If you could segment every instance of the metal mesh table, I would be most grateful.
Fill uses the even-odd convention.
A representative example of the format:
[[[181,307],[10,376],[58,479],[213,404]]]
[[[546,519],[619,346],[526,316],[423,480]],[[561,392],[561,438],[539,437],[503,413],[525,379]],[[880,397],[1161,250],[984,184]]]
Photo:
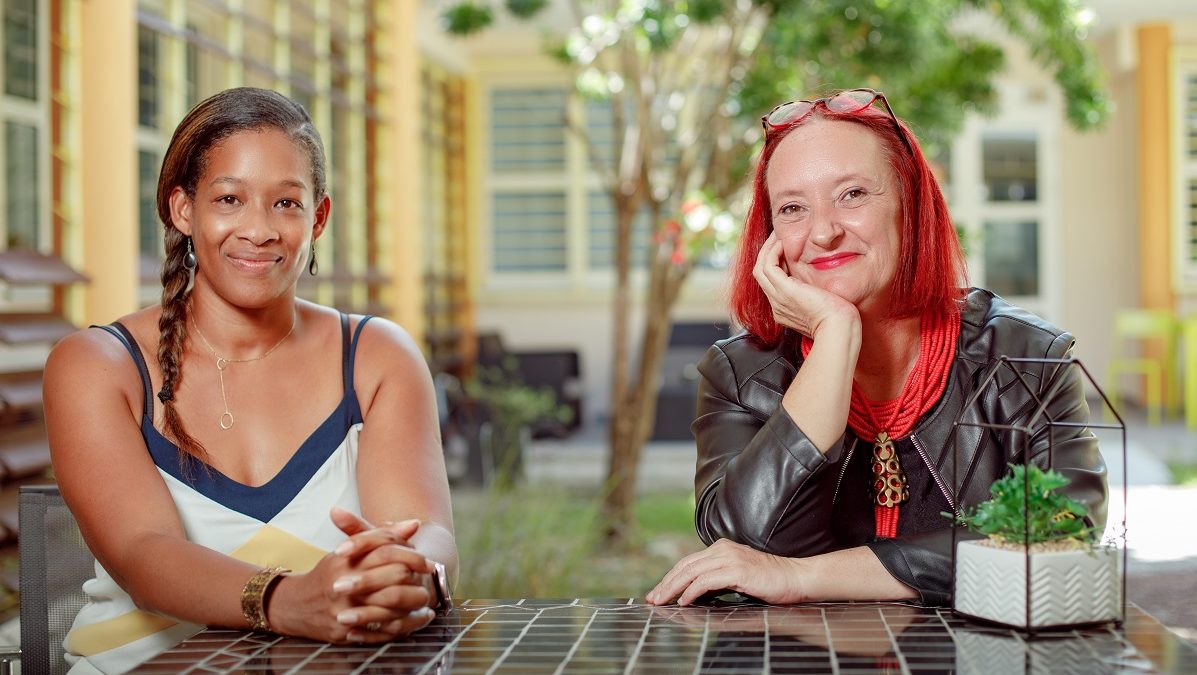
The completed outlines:
[[[1060,632],[1030,638],[1010,630],[970,623],[945,610],[892,603],[825,603],[786,607],[743,605],[719,607],[651,607],[632,600],[469,600],[412,636],[383,645],[339,646],[260,633],[209,629],[135,669],[137,673],[703,673],[824,673],[847,675],[870,673],[973,673],[989,675],[1008,673],[1197,673],[1197,648],[1179,639],[1139,608],[1129,605],[1126,624]]]

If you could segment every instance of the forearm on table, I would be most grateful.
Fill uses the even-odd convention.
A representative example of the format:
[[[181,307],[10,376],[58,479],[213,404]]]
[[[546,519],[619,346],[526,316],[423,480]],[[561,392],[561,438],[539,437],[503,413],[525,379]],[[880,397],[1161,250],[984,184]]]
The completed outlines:
[[[806,601],[847,601],[852,600],[869,601],[908,600],[919,598],[917,592],[894,578],[869,548],[863,546],[831,552],[797,560],[797,566]]]
[[[228,556],[200,545],[170,535],[146,535],[129,548],[131,553],[118,562],[119,569],[110,570],[140,609],[188,622],[236,628],[248,628],[248,623],[241,612],[240,597],[246,583],[261,567]]]

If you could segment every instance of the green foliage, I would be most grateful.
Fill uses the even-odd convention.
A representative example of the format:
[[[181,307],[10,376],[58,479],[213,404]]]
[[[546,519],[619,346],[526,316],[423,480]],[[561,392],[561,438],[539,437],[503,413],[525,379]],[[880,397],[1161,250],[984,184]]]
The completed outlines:
[[[573,411],[570,407],[558,403],[555,393],[548,387],[533,388],[525,385],[519,373],[517,360],[509,355],[499,367],[480,367],[476,375],[465,383],[466,392],[487,409],[491,422],[489,439],[496,472],[495,486],[502,490],[510,489],[522,475],[522,457],[527,427],[544,422],[566,424],[572,420]]]
[[[507,357],[500,366],[479,368],[475,376],[465,383],[466,392],[487,407],[496,423],[509,428],[519,428],[545,421],[557,422],[564,425],[572,420],[572,408],[558,403],[555,393],[547,387],[533,388],[525,385],[518,371],[518,361],[513,357]]]
[[[1086,524],[1087,509],[1083,504],[1057,491],[1069,483],[1067,478],[1055,470],[1044,471],[1036,465],[1020,465],[1011,465],[1012,473],[991,485],[991,498],[968,510],[957,519],[957,523],[976,533],[1004,542],[1014,544],[1070,541],[1090,545],[1095,544],[1101,532]]]
[[[866,86],[885,90],[898,115],[911,122],[921,139],[939,143],[958,131],[968,111],[993,112],[997,101],[993,81],[1005,66],[1002,50],[991,41],[952,29],[956,18],[971,11],[989,14],[1012,35],[1029,46],[1032,57],[1054,77],[1065,97],[1067,118],[1078,129],[1092,128],[1104,121],[1109,109],[1094,51],[1084,40],[1087,29],[1078,22],[1079,5],[1071,0],[928,0],[910,1],[878,0],[754,0],[751,4],[764,19],[762,33],[745,39],[741,49],[752,53],[748,66],[733,74],[728,110],[748,127],[777,103],[837,89]],[[734,0],[635,0],[616,4],[582,0],[577,5],[592,19],[602,19],[601,28],[588,31],[590,37],[601,34],[603,45],[630,39],[639,51],[670,52],[688,30],[727,24],[736,13]],[[485,0],[461,0],[444,12],[449,32],[465,35],[493,24],[494,14]],[[586,50],[568,50],[564,43],[550,46],[551,53],[584,69],[593,58]],[[510,13],[528,19],[548,4],[543,0],[505,0]]]
[[[461,569],[455,594],[462,598],[578,597],[573,585],[584,578],[584,566],[597,544],[597,504],[590,500],[569,500],[562,490],[539,487],[535,489],[493,489],[478,495],[454,495],[456,534]]]
[[[544,8],[547,4],[547,0],[506,0],[506,9],[513,15],[520,18],[528,18],[533,16]]]
[[[442,14],[442,21],[447,32],[457,35],[468,35],[479,31],[491,25],[494,19],[493,11],[489,4],[472,0],[467,0],[450,6]]]
[[[1086,129],[1098,126],[1109,112],[1109,103],[1104,91],[1099,85],[1101,75],[1092,50],[1084,41],[1087,34],[1087,28],[1078,22],[1079,4],[1074,0],[1026,0],[999,3],[992,0],[969,0],[969,4],[988,10],[1013,34],[1022,38],[1031,48],[1031,54],[1040,64],[1053,71],[1057,83],[1064,95],[1068,120],[1078,129]]]
[[[495,489],[483,492],[455,492],[453,504],[461,570],[455,594],[462,598],[624,597],[642,594],[653,587],[678,558],[702,548],[693,528],[693,496],[689,493],[647,494],[635,505],[636,524],[642,538],[618,549],[604,546],[600,536],[598,495],[551,485],[540,485],[511,491]]]
[[[1167,462],[1168,469],[1171,474],[1174,484],[1188,486],[1197,486],[1197,464],[1192,463],[1174,462]]]

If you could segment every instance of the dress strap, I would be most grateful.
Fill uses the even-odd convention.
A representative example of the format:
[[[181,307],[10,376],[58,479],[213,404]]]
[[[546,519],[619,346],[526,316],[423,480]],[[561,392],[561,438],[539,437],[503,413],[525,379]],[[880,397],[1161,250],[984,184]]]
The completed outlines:
[[[92,325],[91,328],[98,328],[115,336],[123,345],[130,354],[137,367],[143,383],[143,393],[144,399],[143,414],[147,420],[153,420],[153,400],[152,385],[148,369],[138,344],[128,329],[118,321],[108,325]]]
[[[353,334],[352,339],[347,349],[346,370],[345,378],[347,391],[353,391],[353,376],[356,350],[361,333],[366,323],[375,316],[366,314],[359,322],[356,327]]]
[[[342,344],[342,388],[343,392],[347,392],[352,378],[352,363],[350,353],[350,336],[349,317],[345,312],[340,312],[340,317]]]

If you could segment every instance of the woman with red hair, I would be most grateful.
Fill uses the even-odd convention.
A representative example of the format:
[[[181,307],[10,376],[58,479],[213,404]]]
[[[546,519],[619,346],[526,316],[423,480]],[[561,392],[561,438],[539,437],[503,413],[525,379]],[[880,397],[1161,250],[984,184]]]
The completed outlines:
[[[1027,419],[1035,401],[1024,386],[1003,386],[964,409],[996,357],[1067,358],[1073,336],[985,290],[966,288],[963,255],[943,197],[913,134],[897,119],[882,93],[857,88],[816,100],[785,103],[763,118],[765,142],[753,182],[753,198],[732,275],[731,308],[744,331],[713,346],[704,357],[694,432],[698,443],[695,528],[709,548],[682,559],[647,596],[648,602],[689,604],[707,593],[731,590],[775,604],[825,600],[916,600],[943,605],[950,599],[950,513],[959,513],[988,496],[989,485],[1022,458],[1022,445],[1007,435],[954,425],[963,412],[969,422],[1007,424]],[[1023,380],[1043,392],[1054,382],[1047,418],[1073,424],[1032,436],[1031,460],[1050,465],[1071,479],[1067,493],[1087,505],[1095,526],[1105,524],[1105,468],[1094,435],[1086,428],[1089,413],[1079,373],[1041,364],[1017,364]]]

